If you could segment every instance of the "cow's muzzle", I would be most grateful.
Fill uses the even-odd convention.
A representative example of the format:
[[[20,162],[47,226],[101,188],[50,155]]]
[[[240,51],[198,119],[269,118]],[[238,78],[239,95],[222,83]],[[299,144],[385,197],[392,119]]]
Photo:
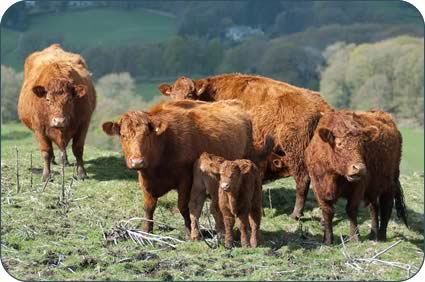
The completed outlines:
[[[56,118],[52,118],[51,123],[51,127],[58,128],[62,128],[66,126],[66,120],[65,118],[55,117]]]
[[[141,169],[145,167],[145,162],[144,158],[130,158],[128,161],[128,167],[132,169]]]
[[[224,190],[225,192],[229,192],[230,190],[230,184],[228,183],[220,183],[220,188]]]
[[[361,180],[366,174],[366,166],[362,163],[356,163],[358,164],[353,164],[349,169],[347,174],[346,177],[349,182],[356,182]]]

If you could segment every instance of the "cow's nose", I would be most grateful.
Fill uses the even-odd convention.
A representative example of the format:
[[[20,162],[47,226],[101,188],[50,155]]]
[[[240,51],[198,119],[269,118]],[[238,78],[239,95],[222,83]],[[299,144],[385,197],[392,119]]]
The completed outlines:
[[[356,163],[358,164],[353,164],[351,170],[351,174],[354,175],[364,175],[366,171],[366,166],[362,163]]]
[[[227,192],[228,190],[229,192],[230,184],[228,183],[221,183],[220,186],[223,190]]]
[[[144,160],[144,158],[131,158],[130,160],[130,164],[131,168],[138,169],[143,168],[145,163]]]
[[[52,119],[52,126],[55,127],[64,127],[65,125],[65,118],[60,118],[56,117]]]

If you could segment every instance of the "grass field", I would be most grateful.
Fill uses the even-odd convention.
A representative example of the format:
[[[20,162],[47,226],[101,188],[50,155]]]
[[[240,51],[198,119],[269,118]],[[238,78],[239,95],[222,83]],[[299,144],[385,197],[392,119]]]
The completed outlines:
[[[156,13],[142,9],[135,9],[129,10],[109,8],[95,8],[91,9],[69,12],[61,12],[31,16],[28,30],[21,34],[24,36],[31,33],[41,33],[44,35],[54,35],[61,34],[64,40],[63,47],[84,48],[102,46],[119,47],[134,42],[159,42],[171,39],[176,31],[176,19],[172,17]],[[2,64],[9,65],[20,71],[23,65],[23,59],[14,51],[18,43],[18,33],[9,29],[1,29],[2,52]]]
[[[109,233],[117,222],[143,216],[143,196],[136,182],[136,174],[126,169],[120,152],[103,151],[87,145],[85,158],[89,179],[85,181],[74,181],[70,189],[72,167],[66,167],[66,184],[68,193],[64,202],[58,202],[61,188],[60,167],[54,166],[55,177],[42,192],[40,169],[42,162],[35,142],[29,131],[18,125],[6,125],[2,128],[1,143],[1,202],[1,247],[2,261],[9,273],[18,279],[29,280],[180,280],[184,279],[209,280],[403,280],[415,273],[422,264],[423,254],[423,221],[424,189],[423,174],[404,172],[401,179],[407,202],[410,230],[394,218],[390,222],[388,230],[388,242],[373,242],[366,239],[370,220],[366,208],[361,208],[359,219],[360,224],[361,242],[347,242],[345,251],[352,258],[369,258],[397,241],[403,242],[378,257],[382,260],[402,263],[411,266],[411,271],[388,265],[359,263],[362,270],[357,270],[346,264],[351,260],[343,255],[343,248],[338,237],[348,235],[348,223],[345,216],[343,200],[339,202],[334,222],[335,246],[321,245],[322,231],[319,221],[319,210],[311,192],[308,197],[305,216],[298,222],[287,217],[293,207],[295,192],[292,179],[274,181],[264,186],[264,215],[261,228],[265,242],[260,248],[227,250],[222,246],[211,250],[203,241],[179,243],[175,249],[154,247],[142,247],[129,240],[119,240],[108,245],[104,238],[104,232]],[[176,194],[172,192],[161,198],[155,214],[155,220],[168,226],[155,224],[154,233],[182,239],[184,235],[182,219],[176,207]],[[414,170],[423,172],[423,143],[415,143],[424,132],[404,131],[406,164]],[[15,191],[15,145],[20,150],[20,194]],[[29,187],[29,155],[32,150],[34,154],[34,184],[31,191]],[[200,223],[205,226],[209,226],[204,215]],[[129,225],[137,228],[138,220]],[[70,157],[71,164],[75,158]]]

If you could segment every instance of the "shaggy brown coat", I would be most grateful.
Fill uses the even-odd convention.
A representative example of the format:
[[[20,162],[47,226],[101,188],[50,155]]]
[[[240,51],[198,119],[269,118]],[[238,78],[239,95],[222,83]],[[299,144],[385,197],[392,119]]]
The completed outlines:
[[[184,77],[179,78],[173,85],[161,84],[159,88],[164,95],[174,98],[190,99],[208,101],[214,101],[232,99],[237,99],[242,102],[252,119],[254,131],[254,139],[257,144],[262,144],[264,136],[269,135],[273,136],[276,142],[274,150],[275,157],[281,157],[281,167],[279,168],[273,165],[273,159],[269,159],[269,163],[261,167],[261,169],[269,168],[273,171],[261,172],[267,177],[285,177],[292,174],[296,182],[297,194],[292,217],[298,218],[302,215],[304,204],[310,181],[304,161],[304,151],[311,139],[322,112],[330,111],[331,107],[323,100],[319,93],[260,76],[237,74],[225,74],[196,80]]]
[[[369,206],[372,222],[369,238],[374,239],[385,240],[387,225],[391,215],[394,201],[398,215],[402,218],[407,226],[403,195],[399,180],[399,170],[402,138],[392,117],[388,114],[381,111],[362,112],[338,111],[331,113],[327,113],[321,118],[313,138],[305,153],[306,162],[312,181],[314,193],[321,209],[325,228],[324,237],[324,242],[328,244],[333,242],[332,223],[334,212],[334,205],[339,197],[343,197],[347,199],[346,211],[350,222],[350,232],[353,239],[358,241],[357,216],[358,208],[362,200]]]
[[[172,189],[178,189],[178,207],[185,221],[186,237],[190,237],[190,219],[188,206],[193,177],[193,164],[204,151],[232,160],[242,158],[256,159],[266,153],[254,149],[252,138],[252,126],[249,118],[242,108],[241,103],[234,101],[223,101],[215,103],[208,103],[197,101],[177,100],[164,102],[156,105],[147,112],[138,111],[128,112],[122,115],[118,122],[107,122],[103,124],[103,130],[107,135],[119,135],[128,168],[138,170],[140,185],[144,193],[144,210],[146,219],[152,220],[158,198],[165,194]],[[154,223],[147,221],[144,226],[144,231],[151,232]]]
[[[58,146],[61,152],[63,162],[67,164],[66,148],[70,140],[73,140],[72,147],[73,153],[76,157],[77,171],[79,177],[83,179],[86,175],[83,162],[83,154],[85,139],[92,114],[96,104],[96,93],[86,64],[83,58],[79,55],[64,51],[58,44],[54,44],[44,50],[33,53],[27,57],[24,67],[24,80],[18,103],[18,112],[20,119],[24,125],[33,131],[37,139],[44,161],[43,180],[47,180],[50,173],[50,163],[54,161],[52,142]]]

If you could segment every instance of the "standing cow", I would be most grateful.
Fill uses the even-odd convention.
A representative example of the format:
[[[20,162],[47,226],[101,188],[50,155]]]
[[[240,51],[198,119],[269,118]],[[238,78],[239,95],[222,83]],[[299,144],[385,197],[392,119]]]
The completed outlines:
[[[312,181],[314,193],[321,209],[325,229],[324,236],[324,243],[329,244],[333,242],[332,221],[334,213],[334,205],[339,197],[343,197],[347,199],[346,211],[350,222],[350,232],[353,239],[358,241],[357,213],[361,200],[369,206],[372,221],[369,239],[385,240],[388,221],[391,216],[394,200],[398,216],[402,218],[407,226],[406,214],[402,191],[399,179],[399,170],[402,138],[391,116],[381,111],[373,112],[360,112],[338,111],[331,113],[324,114],[319,123],[314,136],[305,153],[306,162]]]
[[[270,152],[272,146],[257,151],[254,147],[252,137],[252,126],[249,118],[239,102],[233,100],[214,103],[184,100],[179,100],[159,103],[146,112],[138,111],[132,111],[124,113],[117,122],[105,122],[102,127],[104,132],[111,136],[116,135],[120,137],[123,152],[125,156],[127,167],[138,171],[140,185],[144,193],[144,208],[145,218],[152,221],[157,202],[157,199],[173,189],[178,189],[178,208],[184,219],[185,223],[186,238],[190,238],[191,225],[188,206],[193,177],[193,166],[195,161],[204,152],[212,153],[230,160],[245,158],[256,160],[263,158],[265,154]],[[151,232],[154,224],[150,221],[146,221],[144,225],[144,232]]]
[[[274,151],[273,159],[270,158],[266,166],[260,165],[261,169],[268,168],[268,172],[262,172],[266,177],[270,176],[274,178],[278,176],[285,177],[292,175],[296,182],[296,202],[292,214],[292,218],[299,218],[302,214],[310,181],[304,161],[304,152],[311,139],[322,112],[331,111],[331,107],[323,100],[319,93],[260,76],[237,74],[225,74],[194,80],[184,77],[179,78],[173,85],[161,84],[159,88],[164,95],[174,98],[213,101],[232,99],[237,99],[242,102],[252,119],[254,132],[254,139],[257,144],[262,144],[264,136],[269,135],[274,137],[276,144]],[[280,167],[276,167],[275,159],[279,159]]]
[[[54,44],[44,50],[32,53],[25,61],[24,70],[24,80],[18,103],[18,112],[20,119],[24,125],[33,131],[36,137],[44,160],[43,181],[48,180],[50,173],[50,165],[54,160],[52,142],[58,146],[61,152],[62,162],[67,163],[66,147],[72,138],[72,150],[75,157],[78,177],[83,180],[86,176],[83,160],[83,153],[85,140],[91,117],[96,105],[96,93],[86,64],[83,58],[79,55],[64,51],[58,44]]]

